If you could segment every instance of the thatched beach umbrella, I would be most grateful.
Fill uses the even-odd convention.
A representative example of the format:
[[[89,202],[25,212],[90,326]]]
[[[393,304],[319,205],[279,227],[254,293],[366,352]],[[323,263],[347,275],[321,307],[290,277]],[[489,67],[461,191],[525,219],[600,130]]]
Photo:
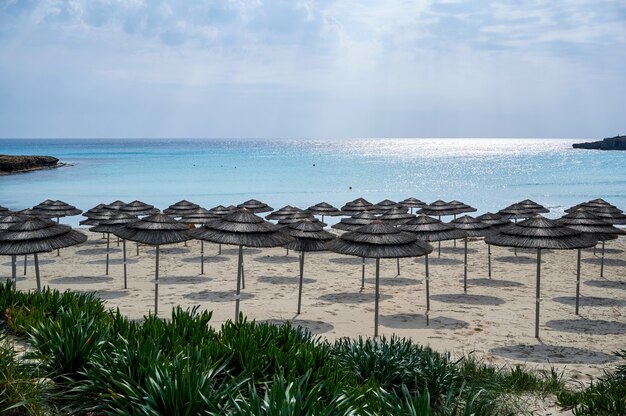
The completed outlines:
[[[18,222],[10,226],[6,229],[0,232],[0,255],[11,255],[13,264],[12,269],[13,286],[16,287],[16,277],[15,256],[33,254],[34,257],[37,287],[39,293],[41,289],[39,268],[38,254],[82,243],[87,240],[87,236],[77,231],[73,230],[70,226],[58,224],[48,219],[42,218],[29,218],[23,221]]]
[[[621,225],[626,224],[626,215],[623,214],[621,210],[601,199],[597,199],[586,203],[580,204],[577,209],[572,208],[565,210],[565,211],[570,213],[581,209],[585,211],[590,212],[605,222],[612,225]],[[603,277],[605,250],[605,240],[602,240],[601,257],[600,277]],[[595,253],[595,246],[594,248],[594,255]]]
[[[432,216],[437,216],[440,220],[442,216],[451,216],[463,212],[458,210],[460,209],[452,206],[448,202],[441,200],[437,200],[432,203],[427,205],[426,205],[419,210],[418,213],[427,215]]]
[[[195,238],[222,244],[236,245],[239,246],[236,293],[235,320],[237,320],[239,315],[240,293],[242,285],[243,263],[243,247],[272,247],[283,246],[293,240],[289,235],[280,232],[277,226],[252,213],[247,209],[243,208],[237,210],[230,214],[207,223],[193,232]]]
[[[326,202],[321,202],[308,208],[305,211],[310,213],[314,215],[321,215],[321,221],[324,222],[324,216],[342,216],[343,214],[339,209]]]
[[[405,223],[412,219],[416,217],[415,215],[407,212],[407,208],[398,209],[397,207],[390,210],[383,211],[378,219],[385,223],[392,225],[397,225]]]
[[[305,210],[289,205],[287,205],[265,216],[265,219],[272,220],[278,220],[286,218],[299,213],[303,212]]]
[[[334,239],[334,235],[322,229],[324,228],[321,222],[305,219],[289,225],[281,230],[295,240],[285,246],[288,248],[300,252],[300,273],[297,314],[301,314],[301,304],[303,281],[303,273],[305,252],[320,251],[327,250],[326,243]]]
[[[484,237],[488,235],[492,232],[491,225],[484,223],[477,219],[467,215],[455,219],[450,223],[457,228],[466,232],[466,236],[464,238],[464,293],[467,293],[467,271],[468,267],[467,252],[467,247],[468,237]]]
[[[477,216],[476,219],[482,222],[491,226],[494,231],[497,229],[505,226],[511,224],[510,220],[501,216],[501,215],[488,212],[487,213]],[[492,277],[491,256],[491,245],[487,243],[488,249],[488,277],[490,278]]]
[[[222,205],[218,205],[210,209],[209,210],[210,213],[219,217],[225,216],[231,213],[238,208],[234,207],[235,206],[226,207]]]
[[[437,219],[431,217],[424,214],[420,214],[415,218],[399,226],[400,229],[411,232],[416,234],[419,239],[429,242],[438,242],[439,244],[438,256],[440,257],[441,253],[440,248],[440,242],[443,241],[452,240],[465,237],[466,233],[450,224],[444,223]]]
[[[375,213],[371,211],[361,211],[350,217],[341,219],[339,223],[332,225],[331,228],[346,231],[354,231],[361,227],[365,225],[371,224],[374,220],[377,220],[379,216]],[[362,277],[361,281],[362,285],[361,288],[365,288],[365,256],[362,259]]]
[[[428,242],[441,241],[463,238],[467,235],[465,231],[457,228],[450,224],[444,223],[437,219],[431,217],[424,214],[421,214],[404,224],[397,226],[402,230],[414,234],[419,240]],[[430,308],[429,295],[429,281],[428,256],[426,255],[425,259],[426,275],[425,280],[426,284],[427,318],[427,324],[429,324],[429,312]]]
[[[501,228],[495,233],[486,237],[485,241],[489,244],[508,247],[515,247],[537,249],[536,298],[535,329],[535,337],[539,338],[540,291],[541,269],[541,249],[561,250],[580,249],[594,246],[598,241],[590,236],[559,224],[540,215],[524,220],[524,221]],[[578,256],[577,269],[577,280],[580,280],[580,256]]]
[[[84,211],[78,209],[74,206],[59,200],[54,201],[50,200],[46,200],[39,204],[34,206],[33,210],[37,212],[39,217],[50,218],[56,218],[58,223],[61,216],[62,217],[79,215]]]
[[[182,200],[171,205],[167,208],[163,210],[163,213],[169,215],[174,218],[181,217],[191,212],[200,207],[199,205],[186,200]]]
[[[138,217],[152,215],[160,212],[160,210],[152,205],[143,202],[138,200],[135,200],[119,208],[120,211],[124,213]]]
[[[363,198],[358,198],[345,204],[340,210],[346,215],[350,215],[352,216],[356,214],[360,213],[364,211],[369,211],[373,210],[373,204]]]
[[[200,207],[188,213],[179,220],[182,224],[196,225],[203,224],[208,222],[220,217],[217,215],[212,213],[211,211],[201,207]],[[200,274],[204,274],[204,240],[200,240],[201,244],[201,249],[200,251],[201,255],[201,270]]]
[[[237,208],[243,208],[247,209],[251,212],[257,214],[255,213],[260,213],[269,212],[273,211],[273,208],[263,202],[259,201],[255,199],[250,199],[238,205],[237,204]]]
[[[110,234],[115,232],[117,228],[138,221],[138,217],[119,211],[108,218],[99,221],[97,225],[93,226],[89,230],[93,232],[103,233],[107,233],[106,258],[106,262],[105,275],[108,275],[109,271],[110,241]],[[123,259],[124,289],[127,289],[127,270],[126,247],[126,239],[122,240]]]
[[[11,226],[18,223],[22,222],[33,217],[26,215],[19,213],[10,213],[7,215],[0,217],[0,232],[7,229]],[[27,273],[27,254],[24,257],[24,269],[23,274],[26,275]],[[17,267],[16,262],[16,256],[12,256],[12,268]]]
[[[563,216],[557,220],[558,223],[582,233],[589,234],[594,238],[600,241],[604,244],[606,240],[614,239],[621,235],[626,234],[626,230],[622,230],[607,223],[599,217],[590,212],[583,209],[579,209]],[[578,316],[579,310],[580,279],[577,279],[576,286],[576,302],[575,311]],[[601,278],[603,274],[603,262],[604,258],[602,256],[601,267]],[[579,262],[582,250],[578,249]]]
[[[301,211],[301,212],[290,215],[285,217],[278,220],[276,225],[280,228],[282,228],[298,222],[304,220],[308,220],[312,222],[319,222],[322,226],[326,226],[326,224],[320,221],[316,218],[312,214],[305,211]]]
[[[418,257],[429,254],[434,248],[430,245],[420,240],[414,235],[376,220],[374,223],[361,227],[354,231],[345,233],[328,243],[328,249],[337,253],[376,259],[375,317],[374,330],[374,337],[378,336],[379,289],[380,283],[380,258]]]
[[[522,219],[526,219],[538,214],[547,213],[550,211],[543,206],[531,200],[527,199],[510,205],[505,208],[498,211],[498,214],[506,218],[515,220]]]
[[[5,207],[0,205],[0,217],[4,216],[9,215],[12,211]]]
[[[399,204],[404,206],[410,209],[410,213],[413,213],[413,209],[416,208],[421,208],[427,205],[427,204],[420,200],[413,197],[409,197],[404,200],[399,202]]]
[[[154,214],[113,230],[113,234],[123,239],[138,242],[144,244],[151,245],[156,247],[155,286],[155,315],[158,315],[158,290],[159,268],[159,258],[160,246],[163,245],[183,242],[193,238],[191,231],[188,226],[173,219],[172,216],[165,214]]]
[[[405,213],[409,211],[409,208],[394,201],[386,199],[377,203],[372,207],[374,211],[379,212],[377,213],[383,214],[393,210],[397,212],[400,211]]]
[[[123,201],[119,200],[116,200],[109,204],[105,204],[108,205],[106,206],[112,209],[119,210],[127,205],[128,204]]]

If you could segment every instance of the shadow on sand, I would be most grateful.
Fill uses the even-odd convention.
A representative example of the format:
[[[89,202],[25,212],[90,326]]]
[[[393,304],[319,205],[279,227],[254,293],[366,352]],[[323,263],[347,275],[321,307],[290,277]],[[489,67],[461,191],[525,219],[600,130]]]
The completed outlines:
[[[498,347],[491,349],[490,352],[495,355],[511,359],[528,362],[539,363],[568,364],[602,364],[615,361],[618,357],[601,352],[585,349],[573,347],[555,346],[542,344],[536,345],[520,345]]]
[[[207,302],[230,302],[235,300],[235,291],[201,291],[183,295],[184,298],[189,299],[194,301]],[[248,300],[254,298],[254,295],[246,292],[240,292],[240,300]]]
[[[373,305],[375,298],[375,293],[345,292],[341,293],[337,293],[327,294],[318,297],[319,300],[325,301],[333,303],[353,303],[357,304],[372,303]],[[385,294],[380,294],[379,297],[381,301],[391,299],[393,296]]]
[[[422,314],[394,314],[392,315],[380,315],[380,322],[384,327],[399,329],[425,329],[448,330],[452,330],[466,328],[470,325],[466,322],[461,320],[441,316],[435,317],[430,319],[430,325],[426,326],[426,316]]]
[[[503,299],[493,296],[485,295],[463,294],[437,294],[435,295],[431,295],[429,299],[433,300],[446,303],[450,303],[472,305],[500,305],[506,303]]]
[[[553,320],[546,322],[546,326],[562,332],[591,334],[598,335],[615,335],[626,334],[626,323],[614,321],[598,320],[590,320],[582,318],[584,319]]]

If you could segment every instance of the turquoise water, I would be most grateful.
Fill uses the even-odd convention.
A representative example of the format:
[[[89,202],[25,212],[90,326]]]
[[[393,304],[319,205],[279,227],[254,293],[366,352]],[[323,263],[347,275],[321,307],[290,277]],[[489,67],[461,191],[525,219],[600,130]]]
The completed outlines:
[[[259,199],[277,208],[290,204],[304,208],[324,200],[338,207],[351,200],[361,196],[375,203],[385,198],[399,200],[412,196],[425,201],[458,199],[478,208],[478,213],[494,211],[521,199],[530,198],[550,208],[550,217],[559,217],[565,208],[579,202],[599,197],[626,209],[626,152],[608,152],[571,149],[574,140],[558,139],[371,139],[337,140],[68,140],[61,139],[31,140],[0,139],[0,154],[37,154],[54,156],[71,165],[62,168],[0,177],[0,204],[14,210],[30,207],[46,199],[60,199],[86,210],[101,202],[141,200],[163,208],[181,199],[187,199],[208,208],[218,205],[237,204],[251,198]],[[78,217],[65,221],[77,226]]]

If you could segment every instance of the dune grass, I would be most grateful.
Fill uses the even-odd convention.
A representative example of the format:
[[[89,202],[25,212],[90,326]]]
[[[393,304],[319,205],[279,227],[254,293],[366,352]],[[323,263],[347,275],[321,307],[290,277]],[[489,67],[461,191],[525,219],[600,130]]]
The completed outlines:
[[[40,293],[14,292],[9,283],[0,286],[0,311],[5,311],[0,321],[4,332],[25,340],[28,346],[26,353],[18,354],[8,342],[0,343],[0,414],[17,415],[64,414],[111,415],[220,415],[481,415],[522,414],[526,411],[522,396],[557,394],[561,404],[582,409],[588,401],[603,395],[600,386],[594,386],[596,393],[568,390],[559,373],[530,371],[522,367],[492,366],[470,356],[453,358],[401,338],[343,339],[330,343],[300,328],[247,321],[242,315],[237,322],[225,322],[218,332],[210,327],[211,313],[192,309],[173,308],[171,318],[166,320],[150,315],[140,322],[131,321],[116,311],[108,311],[94,295],[45,290]]]

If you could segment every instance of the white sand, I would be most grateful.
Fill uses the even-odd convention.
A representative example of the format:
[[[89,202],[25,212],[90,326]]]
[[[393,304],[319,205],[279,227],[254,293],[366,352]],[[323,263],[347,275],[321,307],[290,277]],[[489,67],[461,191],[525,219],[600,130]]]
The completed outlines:
[[[536,258],[534,251],[519,251],[516,257],[512,249],[493,247],[493,278],[487,278],[487,246],[481,241],[469,241],[468,294],[463,294],[463,258],[462,241],[454,249],[451,242],[444,242],[440,259],[435,252],[430,256],[431,321],[427,328],[425,317],[424,259],[401,259],[401,275],[396,278],[396,259],[381,260],[380,335],[409,337],[436,350],[460,354],[474,353],[494,363],[528,363],[531,368],[548,368],[552,365],[574,379],[587,382],[615,363],[612,353],[626,346],[626,238],[607,242],[604,278],[599,277],[599,251],[583,250],[580,316],[574,314],[576,250],[543,252],[541,295],[540,340],[534,339]],[[361,290],[361,259],[332,253],[307,253],[301,315],[296,315],[298,284],[298,254],[280,248],[244,250],[246,286],[242,293],[241,310],[249,319],[277,321],[291,320],[328,339],[373,335],[374,311],[374,260],[367,260],[365,289]],[[123,289],[122,248],[112,244],[110,272],[105,276],[105,243],[100,234],[87,232],[90,240],[80,246],[64,249],[58,258],[55,252],[40,255],[42,284],[58,290],[96,291],[109,307],[118,308],[129,317],[138,319],[154,309],[154,248],[142,247],[137,257],[134,243],[128,243],[128,289]],[[237,247],[225,245],[221,256],[217,256],[217,245],[205,243],[205,275],[200,275],[200,242],[192,240],[186,247],[182,244],[161,247],[159,316],[167,318],[173,306],[189,307],[196,305],[213,312],[213,324],[217,326],[234,316]],[[34,268],[30,257],[27,275],[23,276],[22,257],[18,263],[18,289],[35,289]],[[4,256],[0,271],[2,278],[10,276],[10,260]]]

